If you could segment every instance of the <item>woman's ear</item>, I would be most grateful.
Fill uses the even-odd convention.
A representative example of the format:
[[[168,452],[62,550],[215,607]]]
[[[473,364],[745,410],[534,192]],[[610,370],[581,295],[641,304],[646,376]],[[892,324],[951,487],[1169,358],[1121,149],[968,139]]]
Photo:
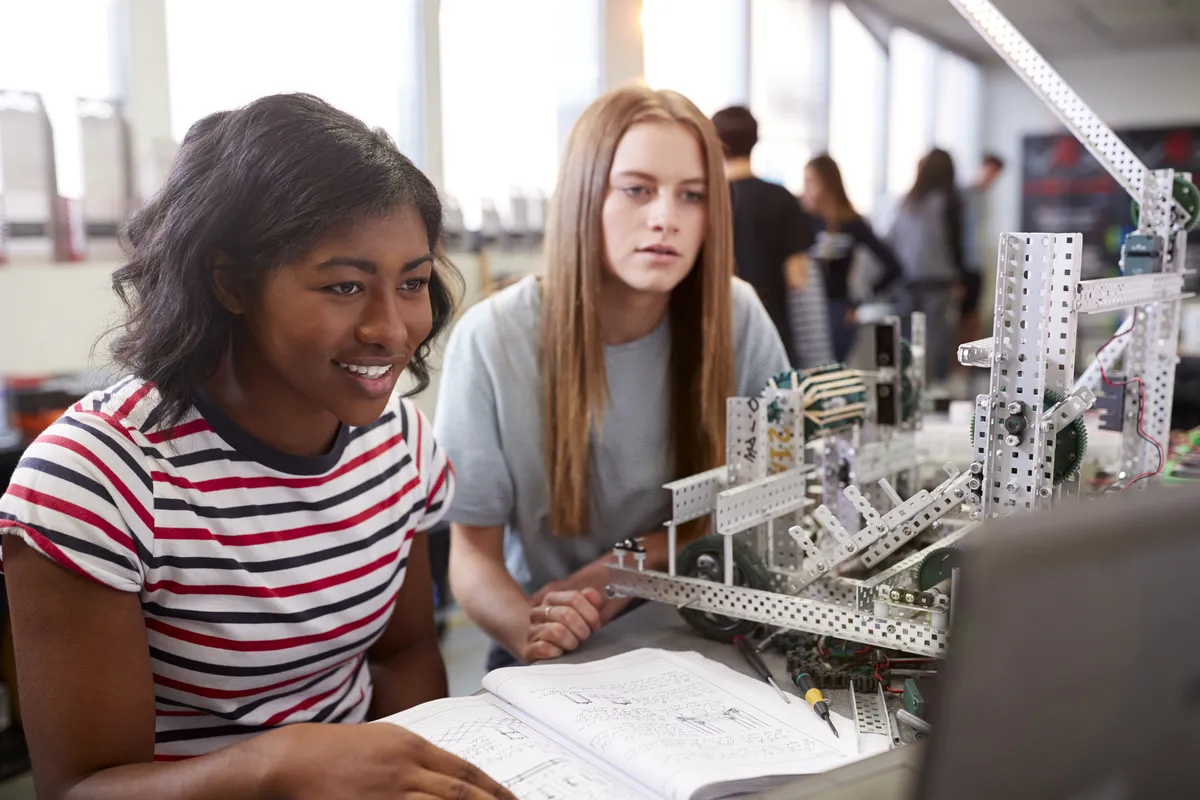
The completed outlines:
[[[245,303],[232,278],[232,261],[223,253],[219,253],[214,256],[210,278],[213,291],[218,301],[230,314],[239,315],[245,313]]]

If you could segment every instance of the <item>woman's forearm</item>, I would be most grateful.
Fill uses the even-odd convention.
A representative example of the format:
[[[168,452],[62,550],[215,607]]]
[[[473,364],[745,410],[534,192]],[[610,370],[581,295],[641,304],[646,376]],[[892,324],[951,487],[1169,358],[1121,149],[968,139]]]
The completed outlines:
[[[379,719],[431,700],[447,697],[448,692],[446,670],[436,638],[422,641],[385,659],[371,660],[369,666],[373,688],[373,693],[369,711],[369,719]]]
[[[180,761],[132,764],[104,769],[68,786],[46,787],[39,776],[34,776],[40,797],[51,800],[124,800],[135,797],[152,797],[161,800],[271,800],[280,796],[276,789],[288,758],[287,729],[283,728],[256,736],[246,741],[206,755]]]
[[[520,657],[525,645],[530,623],[529,601],[523,589],[509,573],[503,564],[480,558],[473,558],[469,564],[452,565],[450,575],[453,595],[472,621],[513,654]]]

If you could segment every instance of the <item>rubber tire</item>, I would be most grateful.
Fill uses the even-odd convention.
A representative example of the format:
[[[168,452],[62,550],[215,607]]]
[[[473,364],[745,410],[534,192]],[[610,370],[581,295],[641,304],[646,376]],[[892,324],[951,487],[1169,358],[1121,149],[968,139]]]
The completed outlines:
[[[677,575],[723,581],[724,571],[724,537],[720,535],[711,535],[696,540],[686,546],[677,558]],[[688,608],[680,608],[680,614],[696,632],[708,639],[725,643],[732,643],[735,637],[752,633],[759,623]],[[767,588],[766,571],[758,555],[743,541],[735,540],[733,550],[735,585],[762,590]]]

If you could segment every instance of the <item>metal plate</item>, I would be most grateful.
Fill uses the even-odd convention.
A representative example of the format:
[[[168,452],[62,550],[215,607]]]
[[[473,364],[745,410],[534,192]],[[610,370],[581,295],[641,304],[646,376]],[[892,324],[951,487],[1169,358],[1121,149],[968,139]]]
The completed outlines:
[[[977,31],[1060,119],[1132,197],[1140,197],[1146,168],[1136,156],[1087,105],[1015,28],[988,0],[949,0]]]
[[[730,484],[735,485],[758,479],[767,475],[768,458],[765,445],[766,405],[758,398],[735,397],[727,399],[727,444],[726,461]]]
[[[1053,486],[1054,450],[1044,428],[1037,423],[1042,413],[1046,389],[1052,389],[1066,395],[1073,383],[1077,319],[1074,297],[1081,265],[1082,237],[1078,234],[1025,233],[1003,235],[997,274],[997,290],[993,336],[996,348],[989,395],[981,396],[976,418],[975,459],[984,464],[981,492],[986,516],[993,517],[1050,506]],[[1015,447],[1005,443],[1009,433],[1004,426],[1010,403],[1023,403],[1029,424]]]
[[[833,604],[692,578],[679,577],[671,578],[662,573],[611,568],[609,588],[614,595],[643,597],[677,606],[687,604],[689,608],[811,633],[835,636],[849,641],[901,650],[919,655],[942,657],[946,654],[947,635],[945,630],[910,621],[877,618]]]
[[[719,467],[695,475],[665,484],[665,488],[672,492],[672,518],[678,525],[711,513],[715,510],[717,495],[726,488],[727,472],[726,467]]]
[[[776,517],[798,510],[812,503],[804,494],[806,470],[790,470],[727,490],[718,495],[716,504],[717,532],[726,535],[737,533]]]
[[[908,470],[920,465],[921,461],[914,432],[896,433],[890,438],[882,441],[865,443],[858,448],[855,466],[855,479],[860,484],[874,483],[883,478],[889,478],[902,471]]]
[[[1081,313],[1106,312],[1154,302],[1183,299],[1183,275],[1178,273],[1154,273],[1152,274],[1084,281],[1080,282],[1074,308]]]

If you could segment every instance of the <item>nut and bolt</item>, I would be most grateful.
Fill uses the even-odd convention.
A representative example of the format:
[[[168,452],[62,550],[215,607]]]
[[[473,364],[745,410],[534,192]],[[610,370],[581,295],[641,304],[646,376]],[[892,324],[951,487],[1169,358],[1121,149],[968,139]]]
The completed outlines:
[[[981,488],[981,483],[979,479],[971,479],[968,483],[969,489],[973,491],[977,491]]]
[[[1020,446],[1021,442],[1020,437],[1014,435],[1010,435],[1005,438],[1005,444],[1010,447],[1016,447]]]
[[[1007,409],[1008,413],[1014,415],[1022,413],[1023,409],[1022,405],[1019,401],[1015,401],[1007,404]]]
[[[1052,494],[1052,490],[1049,486],[1044,486],[1039,489],[1039,496],[1043,498],[1049,498]]]
[[[1005,490],[1011,493],[1015,493],[1018,487],[1014,482],[1010,482],[1005,485]]]

